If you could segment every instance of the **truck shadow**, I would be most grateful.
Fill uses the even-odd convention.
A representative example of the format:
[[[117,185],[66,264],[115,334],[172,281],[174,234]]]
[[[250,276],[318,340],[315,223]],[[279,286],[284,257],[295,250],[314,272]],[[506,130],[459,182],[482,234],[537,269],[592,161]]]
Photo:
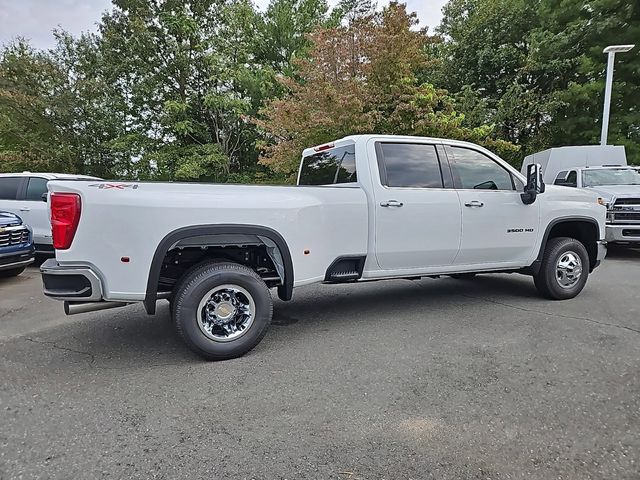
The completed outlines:
[[[401,326],[403,318],[427,312],[437,312],[438,318],[453,322],[460,321],[460,306],[474,308],[479,298],[493,297],[505,302],[536,298],[537,294],[530,278],[518,275],[483,275],[471,280],[455,280],[447,278],[438,280],[426,279],[418,281],[396,280],[355,285],[328,285],[304,287],[297,290],[293,302],[276,301],[272,328],[260,345],[240,360],[240,364],[255,361],[256,355],[266,356],[266,360],[286,354],[286,345],[312,333],[331,329],[344,322],[357,322],[364,328],[392,319]],[[190,365],[201,363],[200,358],[188,350],[176,333],[170,320],[168,303],[160,302],[155,317],[147,316],[141,305],[134,305],[120,309],[84,314],[84,318],[78,321],[37,334],[33,340],[57,350],[56,362],[89,363],[92,368],[110,370],[136,370],[175,365]],[[425,322],[434,321],[424,317]]]
[[[319,287],[304,287],[296,293],[292,302],[276,302],[274,310],[273,324],[275,328],[299,324],[304,325],[320,323],[326,326],[356,317],[364,323],[377,317],[392,315],[398,317],[415,312],[436,310],[445,316],[453,309],[479,298],[498,298],[505,303],[524,299],[545,302],[538,294],[530,277],[513,274],[511,275],[480,275],[472,279],[464,280],[456,280],[448,278],[416,280],[393,280],[354,285],[327,285]]]
[[[609,245],[607,249],[607,255],[606,259],[629,260],[633,260],[640,261],[640,248],[634,248],[626,246]]]

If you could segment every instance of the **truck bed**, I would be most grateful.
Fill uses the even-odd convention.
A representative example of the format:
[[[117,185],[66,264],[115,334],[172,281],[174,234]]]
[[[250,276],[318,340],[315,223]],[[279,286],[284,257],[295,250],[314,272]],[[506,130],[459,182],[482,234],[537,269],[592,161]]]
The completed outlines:
[[[73,243],[69,249],[56,251],[56,258],[60,265],[89,265],[102,279],[105,299],[132,300],[143,300],[155,249],[168,234],[186,226],[220,224],[258,225],[276,230],[287,240],[295,270],[294,287],[322,280],[318,272],[324,272],[339,255],[367,255],[368,220],[367,203],[364,191],[357,186],[316,187],[302,186],[279,186],[133,182],[103,182],[99,183],[54,181],[49,184],[49,191],[77,193],[81,196],[82,206],[81,218]],[[128,263],[118,261],[123,257],[128,257]]]

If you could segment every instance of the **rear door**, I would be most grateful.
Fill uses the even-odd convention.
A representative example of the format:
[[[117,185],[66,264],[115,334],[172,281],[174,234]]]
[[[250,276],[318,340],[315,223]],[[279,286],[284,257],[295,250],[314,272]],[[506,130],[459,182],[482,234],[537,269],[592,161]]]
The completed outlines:
[[[420,143],[375,141],[377,168],[373,180],[375,219],[375,252],[379,267],[384,271],[419,269],[451,265],[458,251],[461,231],[461,208],[457,193],[453,188],[451,176],[441,145],[430,143]]]
[[[460,198],[462,213],[462,239],[458,256],[455,261],[456,265],[480,266],[494,264],[524,265],[531,256],[538,235],[539,217],[539,201],[527,206],[521,201],[522,184],[499,162],[482,152],[472,148],[456,146],[445,146],[451,168],[454,182]]]

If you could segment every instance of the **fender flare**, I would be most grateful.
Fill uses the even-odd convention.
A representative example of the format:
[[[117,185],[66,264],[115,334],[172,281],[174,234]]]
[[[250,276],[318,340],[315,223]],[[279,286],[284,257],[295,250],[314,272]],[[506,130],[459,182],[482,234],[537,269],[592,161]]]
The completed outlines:
[[[567,216],[553,219],[547,226],[544,233],[538,254],[536,258],[530,267],[533,273],[537,274],[540,268],[547,242],[551,231],[556,225],[567,222],[584,222],[594,224],[597,234],[596,242],[600,239],[601,234],[599,224],[594,218],[585,216]]]
[[[278,287],[278,294],[279,298],[286,301],[292,298],[294,278],[293,262],[289,248],[283,237],[276,231],[268,227],[256,225],[234,224],[212,224],[210,225],[198,225],[179,228],[166,235],[159,243],[154,254],[149,272],[145,297],[143,304],[148,314],[154,314],[156,309],[157,287],[164,258],[169,249],[178,242],[187,238],[208,235],[231,234],[245,234],[265,237],[274,242],[279,250],[283,260],[285,273],[284,284]]]

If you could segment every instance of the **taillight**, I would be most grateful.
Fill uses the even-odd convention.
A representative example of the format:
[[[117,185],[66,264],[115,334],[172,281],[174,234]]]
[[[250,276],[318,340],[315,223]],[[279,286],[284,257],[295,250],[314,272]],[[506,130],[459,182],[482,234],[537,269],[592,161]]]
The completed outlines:
[[[52,193],[50,196],[51,220],[52,227],[53,247],[57,250],[64,250],[70,247],[76,232],[80,218],[81,210],[81,200],[79,195],[74,193]]]

